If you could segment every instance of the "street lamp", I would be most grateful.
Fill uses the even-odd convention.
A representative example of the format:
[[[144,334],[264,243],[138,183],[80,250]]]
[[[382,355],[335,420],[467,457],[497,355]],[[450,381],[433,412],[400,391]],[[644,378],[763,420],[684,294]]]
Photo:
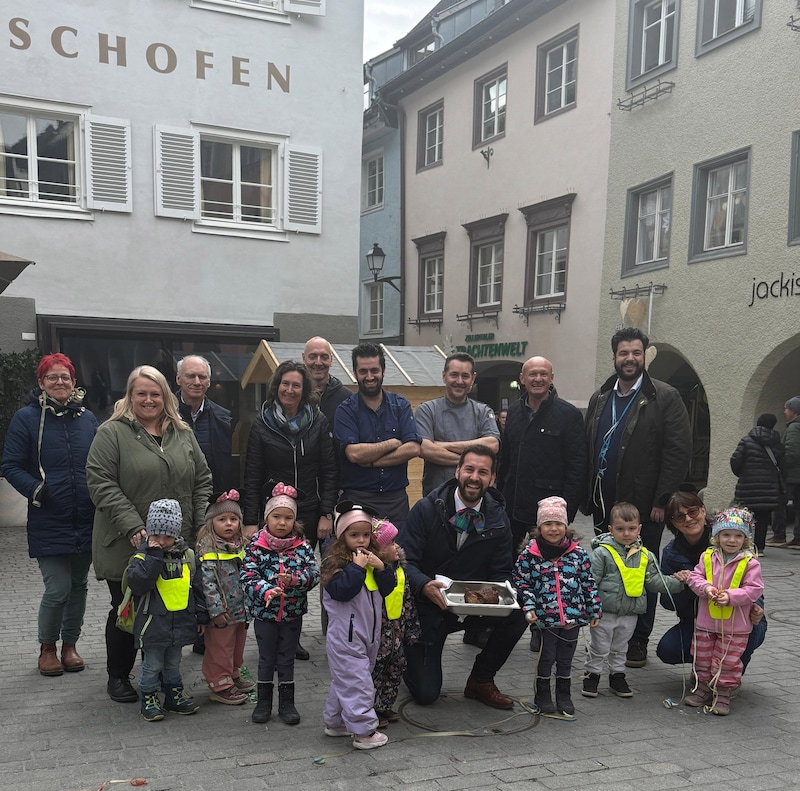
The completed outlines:
[[[382,271],[386,257],[384,252],[377,243],[374,243],[372,249],[366,255],[367,264],[370,272],[373,273],[374,281],[377,282],[379,276]]]

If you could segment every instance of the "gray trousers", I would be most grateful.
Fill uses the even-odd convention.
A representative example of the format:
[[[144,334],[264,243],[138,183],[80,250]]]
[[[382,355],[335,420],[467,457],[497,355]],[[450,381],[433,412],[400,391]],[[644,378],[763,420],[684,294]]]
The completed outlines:
[[[597,626],[589,630],[589,642],[587,655],[584,667],[584,673],[601,674],[604,664],[607,658],[610,673],[624,672],[626,655],[629,641],[637,624],[637,615],[621,615],[604,612]]]

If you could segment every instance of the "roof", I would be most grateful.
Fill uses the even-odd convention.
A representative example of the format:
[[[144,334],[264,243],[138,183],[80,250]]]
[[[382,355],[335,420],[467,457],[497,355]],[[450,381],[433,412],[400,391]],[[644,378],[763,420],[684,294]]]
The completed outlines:
[[[0,252],[0,293],[2,293],[21,273],[26,267],[34,262],[28,259],[18,257],[4,252]]]

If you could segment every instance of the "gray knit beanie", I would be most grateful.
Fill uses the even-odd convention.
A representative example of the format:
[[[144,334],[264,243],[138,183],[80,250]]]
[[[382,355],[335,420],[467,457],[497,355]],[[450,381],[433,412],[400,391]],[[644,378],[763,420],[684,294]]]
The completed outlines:
[[[148,512],[146,523],[146,530],[148,535],[163,535],[179,539],[182,525],[182,515],[179,503],[173,499],[161,499],[151,503]]]

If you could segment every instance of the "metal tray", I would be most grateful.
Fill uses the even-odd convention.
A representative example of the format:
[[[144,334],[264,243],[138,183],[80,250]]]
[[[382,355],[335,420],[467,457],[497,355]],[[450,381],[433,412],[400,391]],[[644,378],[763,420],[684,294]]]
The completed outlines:
[[[516,598],[516,593],[508,581],[503,583],[484,581],[454,581],[447,587],[442,590],[448,610],[460,616],[484,616],[503,617],[520,608]],[[498,591],[500,600],[499,604],[469,604],[464,602],[464,596],[466,588],[482,588],[491,587]]]

